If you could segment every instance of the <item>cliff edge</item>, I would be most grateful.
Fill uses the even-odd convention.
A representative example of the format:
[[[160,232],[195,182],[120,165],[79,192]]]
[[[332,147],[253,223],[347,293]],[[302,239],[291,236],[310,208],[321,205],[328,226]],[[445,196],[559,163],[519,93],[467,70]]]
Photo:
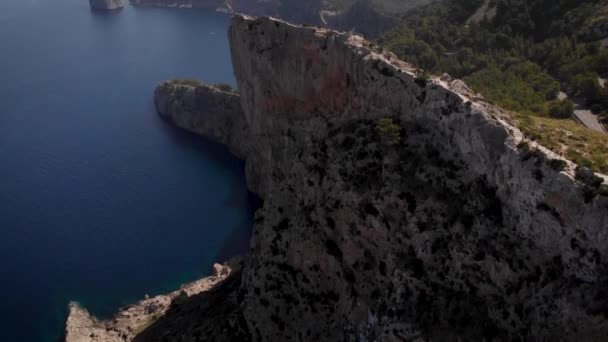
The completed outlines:
[[[156,327],[176,318],[186,325],[201,328],[206,325],[199,320],[210,314],[215,320],[225,319],[229,316],[225,312],[232,312],[236,301],[232,298],[238,288],[235,284],[240,284],[240,274],[241,260],[237,258],[225,265],[215,264],[213,275],[185,285],[178,290],[168,294],[155,296],[150,298],[146,295],[145,299],[123,308],[110,320],[98,320],[79,304],[75,302],[69,304],[69,314],[66,322],[65,337],[65,342],[116,342],[160,340],[158,336],[173,337],[170,331],[163,328],[161,332],[156,331]],[[221,329],[222,325],[210,319],[206,319],[213,324],[211,331],[215,334],[222,333],[213,329]],[[221,298],[224,311],[208,306]],[[155,334],[153,339],[146,336],[151,333]],[[195,313],[198,309],[203,311],[199,314]],[[182,333],[191,331],[184,329]]]
[[[228,320],[197,313],[197,318],[165,320],[139,335],[141,341],[159,340],[164,332],[181,332],[176,341],[195,340],[202,335],[197,327],[220,323],[230,331],[238,331],[241,341],[503,341],[507,340],[602,341],[608,333],[608,198],[603,176],[584,170],[526,139],[499,109],[476,98],[460,80],[419,78],[412,67],[357,35],[293,25],[275,19],[234,16],[229,31],[231,53],[240,95],[216,92],[212,89],[166,83],[158,87],[155,97],[158,111],[179,125],[226,144],[245,161],[249,187],[263,198],[265,204],[256,214],[251,249],[237,282]],[[238,99],[241,105],[222,112],[215,104]],[[207,329],[207,340],[227,336]]]

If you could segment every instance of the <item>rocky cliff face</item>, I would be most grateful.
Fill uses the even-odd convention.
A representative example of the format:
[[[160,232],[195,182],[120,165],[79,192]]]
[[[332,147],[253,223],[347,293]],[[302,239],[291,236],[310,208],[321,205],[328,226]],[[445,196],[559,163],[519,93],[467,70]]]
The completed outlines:
[[[218,321],[231,319],[230,313],[235,312],[234,308],[237,304],[235,297],[240,283],[240,274],[241,260],[235,258],[227,265],[214,264],[214,275],[185,285],[181,289],[168,294],[145,299],[135,304],[124,307],[109,321],[99,321],[77,303],[69,303],[69,316],[66,322],[65,335],[65,342],[117,342],[140,341],[158,341],[162,335],[166,338],[181,334],[195,334],[194,329],[208,328],[207,334],[220,336],[225,325]],[[169,330],[167,322],[172,322],[179,319],[181,326],[180,331],[176,332]],[[239,337],[238,332],[234,331],[231,337]],[[216,305],[220,300],[223,305]],[[218,338],[213,341],[222,341]],[[159,332],[158,326],[162,327]],[[207,321],[207,325],[203,321]]]
[[[236,156],[243,158],[247,155],[248,147],[242,143],[249,140],[249,132],[241,106],[239,94],[230,91],[222,90],[215,86],[202,84],[198,85],[187,84],[177,81],[167,81],[158,86],[155,91],[154,98],[156,109],[160,115],[179,127],[204,136],[218,143],[227,145]]]
[[[233,294],[224,313],[214,318],[207,313],[215,305],[183,312],[181,318],[165,319],[135,337],[135,341],[154,341],[169,336],[178,341],[224,338],[234,331],[241,341],[500,341],[510,340],[601,341],[608,335],[608,197],[601,178],[571,164],[525,138],[516,128],[510,126],[501,110],[476,99],[461,81],[417,79],[413,69],[390,53],[382,51],[360,37],[317,28],[293,26],[275,19],[235,16],[229,32],[234,68],[241,97],[212,88],[163,84],[155,91],[158,111],[181,126],[226,144],[247,162],[248,186],[265,200],[262,210],[257,211],[250,253],[238,278],[231,283]],[[213,323],[222,325],[224,333],[208,328]],[[239,98],[242,111],[234,104]]]
[[[420,337],[432,340],[510,339],[518,336],[554,339],[600,339],[608,333],[607,315],[608,197],[599,195],[598,183],[574,181],[570,164],[559,161],[548,151],[522,140],[521,133],[499,117],[500,110],[470,100],[470,94],[458,94],[443,82],[417,79],[406,64],[387,52],[380,53],[361,37],[312,28],[304,28],[265,18],[234,17],[229,33],[235,72],[251,137],[247,158],[250,186],[266,200],[257,217],[249,260],[243,275],[244,317],[255,340],[410,340]],[[387,142],[378,119],[391,118],[400,131]]]
[[[89,0],[91,8],[95,9],[96,10],[115,10],[124,7],[124,5],[123,0]]]

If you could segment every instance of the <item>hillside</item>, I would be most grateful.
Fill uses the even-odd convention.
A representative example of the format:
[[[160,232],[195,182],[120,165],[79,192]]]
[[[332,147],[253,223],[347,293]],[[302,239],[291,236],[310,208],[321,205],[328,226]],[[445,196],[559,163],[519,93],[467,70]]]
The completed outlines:
[[[517,113],[514,117],[530,116],[539,117],[552,126],[569,126],[551,119],[569,119],[573,116],[576,101],[578,107],[589,109],[600,116],[600,120],[608,121],[608,89],[602,86],[602,79],[608,75],[608,50],[601,47],[601,39],[607,38],[606,13],[608,0],[594,0],[583,2],[576,0],[549,1],[543,0],[448,0],[416,9],[403,16],[398,26],[379,40],[380,44],[431,73],[441,74],[447,71],[452,77],[462,78],[489,101]],[[592,148],[588,145],[606,146],[608,140],[603,135],[580,133],[567,129],[563,135],[574,135],[583,143],[571,144],[558,135],[545,132],[537,125],[528,125],[530,136],[552,141],[550,146],[556,146],[556,152],[565,154],[581,163],[604,172],[608,172],[608,163],[605,149]],[[559,91],[564,95],[558,98]]]

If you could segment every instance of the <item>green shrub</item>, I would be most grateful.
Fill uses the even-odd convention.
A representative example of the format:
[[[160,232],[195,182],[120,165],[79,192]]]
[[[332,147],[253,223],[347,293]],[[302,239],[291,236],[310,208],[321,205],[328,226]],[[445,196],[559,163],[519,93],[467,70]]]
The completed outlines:
[[[424,72],[418,75],[417,75],[414,81],[418,85],[422,88],[426,87],[427,83],[430,81],[430,76],[428,73]]]
[[[401,136],[401,127],[393,122],[392,118],[381,118],[376,126],[376,130],[381,139],[384,144],[389,145],[393,145],[399,143]]]
[[[549,166],[551,168],[556,171],[560,172],[564,170],[567,164],[564,160],[556,159],[551,159],[547,161],[547,163]]]
[[[521,141],[517,146],[518,149],[524,152],[529,152],[530,150],[530,146],[528,142],[524,141]]]
[[[549,109],[549,115],[554,118],[558,118],[563,119],[571,117],[574,110],[574,104],[571,100],[567,99],[563,101],[556,101],[550,104]]]
[[[602,111],[602,106],[599,104],[593,104],[590,109],[592,113],[596,114],[600,114]]]

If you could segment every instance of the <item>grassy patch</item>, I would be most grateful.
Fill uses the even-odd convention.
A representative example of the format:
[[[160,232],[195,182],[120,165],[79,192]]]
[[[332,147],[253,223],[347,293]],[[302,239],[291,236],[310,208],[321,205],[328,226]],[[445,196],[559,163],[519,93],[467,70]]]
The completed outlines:
[[[603,134],[589,129],[570,120],[555,119],[518,113],[512,113],[518,127],[528,136],[537,141],[542,145],[563,156],[579,165],[588,167],[595,171],[604,173],[608,173],[608,135]]]
[[[134,335],[138,335],[155,322],[161,317],[158,313],[154,313],[154,314],[148,316],[145,321],[140,324],[142,325],[137,326],[134,330]]]
[[[377,132],[381,138],[382,142],[387,145],[391,145],[398,144],[400,140],[401,136],[401,127],[397,124],[395,124],[391,118],[383,118],[379,120],[379,121],[376,127]]]

